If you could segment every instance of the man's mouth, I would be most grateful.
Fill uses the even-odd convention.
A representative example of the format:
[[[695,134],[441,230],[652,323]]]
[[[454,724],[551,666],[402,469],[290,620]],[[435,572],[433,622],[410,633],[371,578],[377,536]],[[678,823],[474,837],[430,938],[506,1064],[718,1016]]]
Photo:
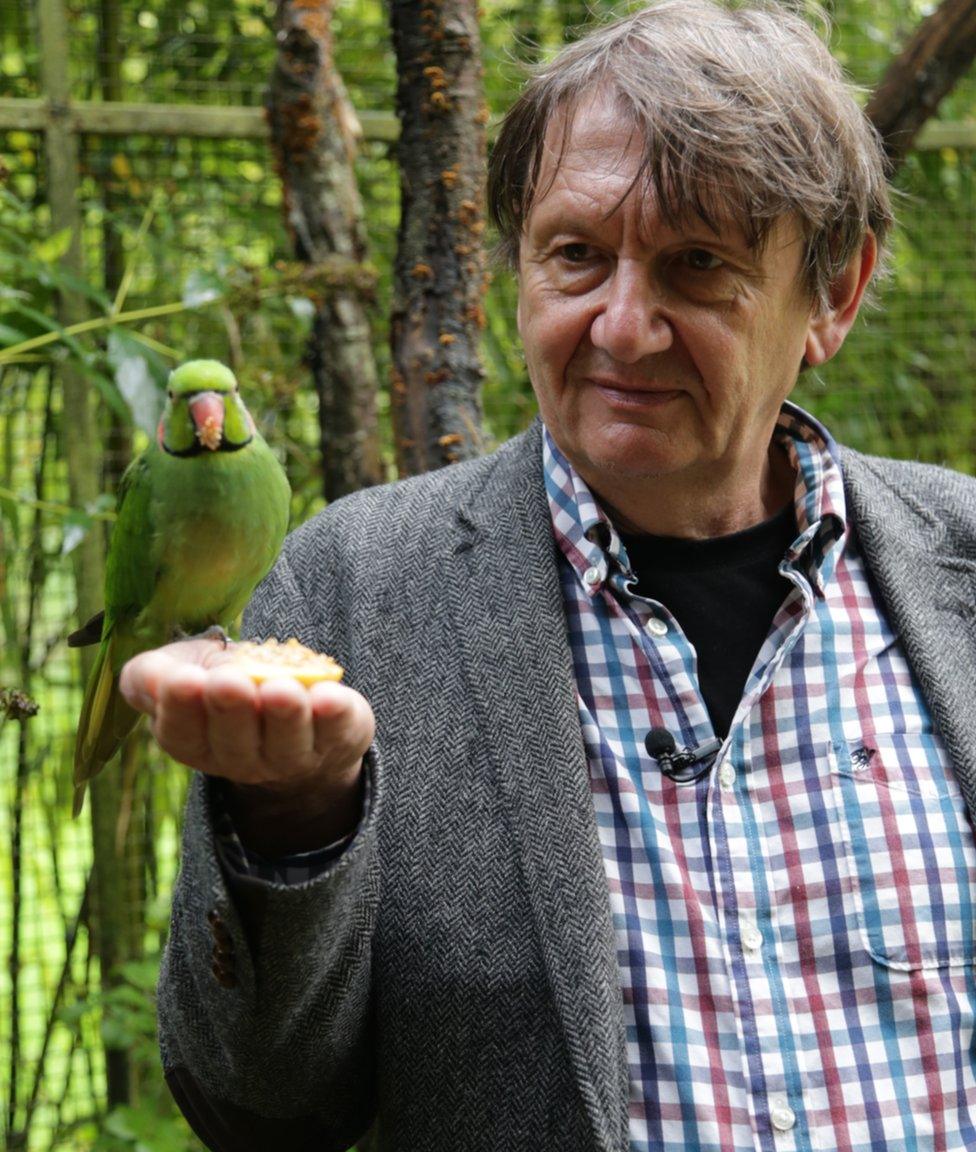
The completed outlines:
[[[680,389],[627,383],[619,381],[596,378],[591,380],[590,384],[606,403],[619,407],[640,407],[664,405],[678,398],[682,393]]]

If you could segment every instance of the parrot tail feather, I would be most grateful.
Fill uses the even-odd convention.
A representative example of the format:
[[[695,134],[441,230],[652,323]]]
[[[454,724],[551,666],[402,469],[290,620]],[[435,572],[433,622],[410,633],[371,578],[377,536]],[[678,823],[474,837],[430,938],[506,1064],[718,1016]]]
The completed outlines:
[[[88,682],[80,719],[75,748],[73,816],[77,817],[82,809],[87,781],[95,777],[115,754],[128,734],[133,730],[141,714],[127,703],[118,688],[119,675],[115,670],[114,636],[110,635],[103,640]]]
[[[67,641],[68,647],[80,647],[100,642],[102,638],[105,613],[103,609],[92,617],[83,625],[68,635]]]

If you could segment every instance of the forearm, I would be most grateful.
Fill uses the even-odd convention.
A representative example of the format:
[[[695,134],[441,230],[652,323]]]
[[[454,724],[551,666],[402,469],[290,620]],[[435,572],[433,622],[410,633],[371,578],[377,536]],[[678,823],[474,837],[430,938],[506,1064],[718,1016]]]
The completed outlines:
[[[188,807],[181,873],[174,899],[173,918],[159,990],[160,1036],[166,1072],[182,1068],[207,1097],[270,1117],[307,1117],[311,1105],[329,1133],[343,1133],[368,1126],[371,1079],[369,1000],[371,981],[371,941],[379,888],[375,838],[377,807],[375,770],[371,757],[368,810],[348,851],[322,877],[296,888],[243,879],[228,885],[215,844],[207,791],[198,780]],[[232,978],[211,971],[217,920],[224,949],[231,954]],[[244,908],[252,894],[261,907],[259,917],[249,917]],[[257,931],[246,934],[243,920],[254,919]]]

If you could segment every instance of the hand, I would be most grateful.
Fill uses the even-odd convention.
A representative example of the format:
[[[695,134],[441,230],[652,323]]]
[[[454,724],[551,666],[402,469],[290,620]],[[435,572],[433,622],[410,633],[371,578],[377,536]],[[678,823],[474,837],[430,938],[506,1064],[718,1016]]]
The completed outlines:
[[[371,706],[358,692],[338,683],[318,683],[308,687],[289,677],[276,677],[257,685],[232,662],[232,652],[216,639],[190,639],[141,653],[127,663],[121,673],[120,690],[131,706],[149,715],[152,732],[165,752],[190,768],[226,780],[234,786],[228,793],[231,813],[245,842],[270,855],[322,846],[354,829],[358,812],[362,758],[373,737],[375,724]]]

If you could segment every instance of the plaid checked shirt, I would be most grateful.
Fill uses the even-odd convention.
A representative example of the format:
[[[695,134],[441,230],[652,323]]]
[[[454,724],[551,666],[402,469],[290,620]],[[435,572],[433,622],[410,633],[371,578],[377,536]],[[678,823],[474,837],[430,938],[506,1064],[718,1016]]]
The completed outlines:
[[[642,746],[648,729],[663,725],[681,745],[698,746],[713,735],[696,677],[694,651],[666,606],[634,595],[625,548],[584,483],[546,434],[545,471],[578,689],[579,709],[615,925],[627,1024],[631,1149],[700,1152],[837,1149],[883,1152],[976,1148],[973,932],[976,850],[965,806],[917,685],[870,585],[846,516],[842,479],[830,437],[810,416],[787,404],[776,430],[795,466],[798,535],[780,568],[792,584],[751,671],[733,725],[709,774],[697,785],[678,786],[665,778]]]

